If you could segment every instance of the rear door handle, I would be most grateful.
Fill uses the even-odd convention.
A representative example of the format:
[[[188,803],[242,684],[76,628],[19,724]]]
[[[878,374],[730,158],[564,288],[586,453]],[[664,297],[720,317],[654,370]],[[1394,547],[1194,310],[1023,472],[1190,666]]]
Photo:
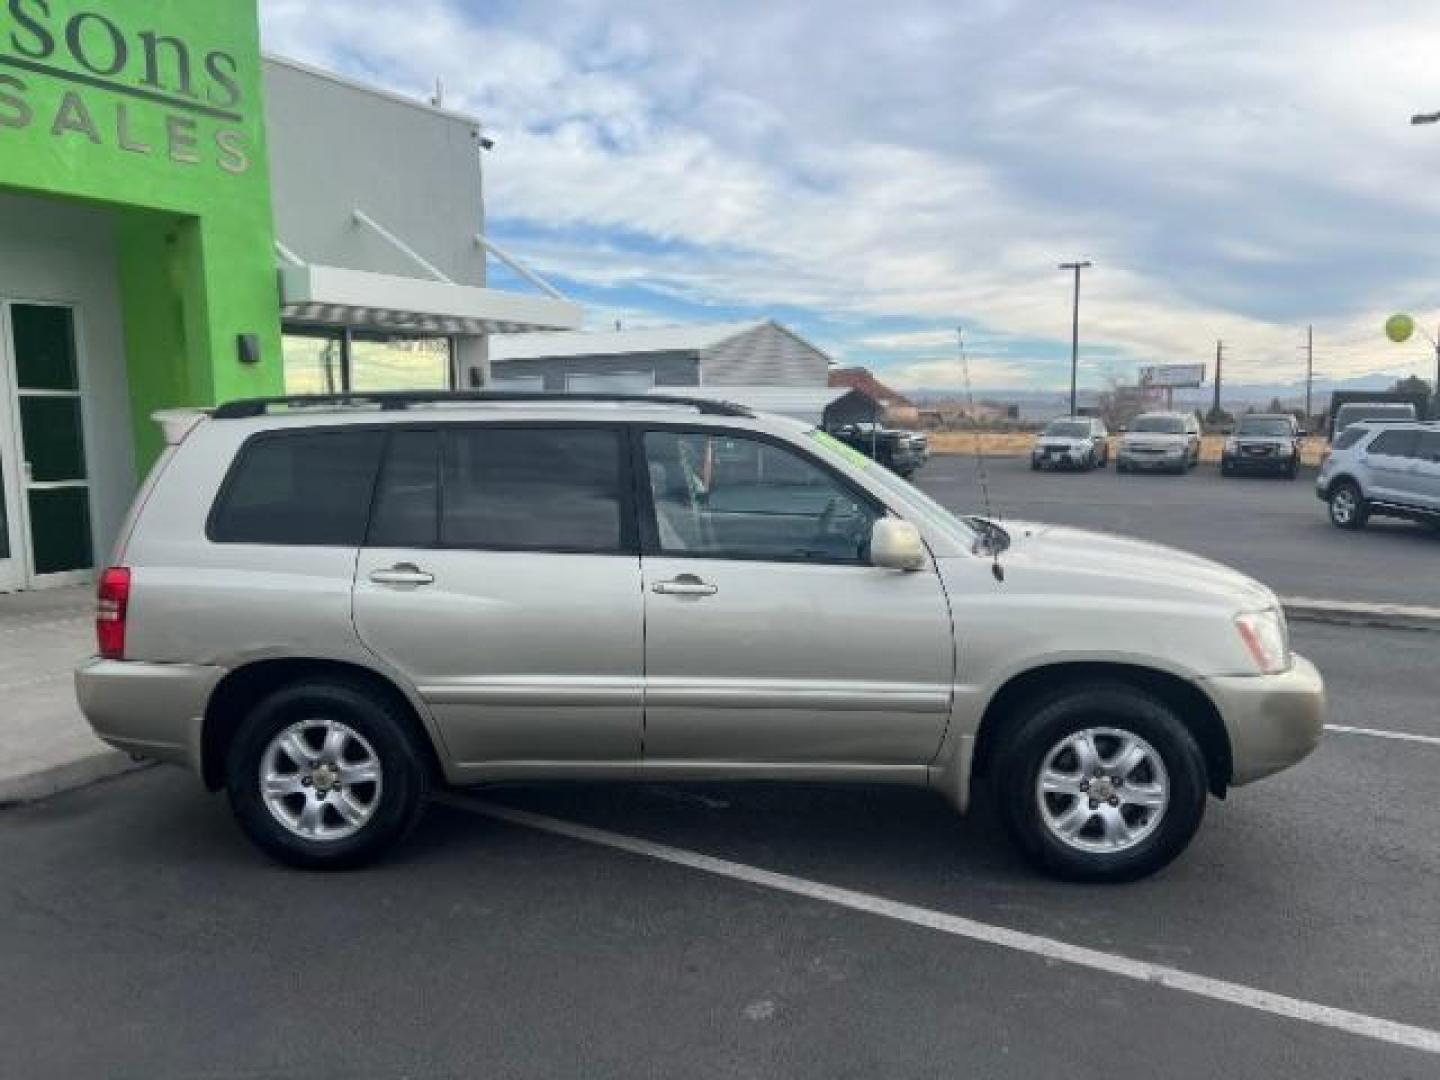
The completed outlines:
[[[412,563],[401,563],[387,569],[378,569],[370,573],[369,580],[375,584],[390,585],[409,585],[416,586],[433,584],[434,574],[423,571]]]
[[[718,587],[714,585],[703,581],[695,575],[683,574],[672,580],[656,582],[651,588],[656,594],[691,596],[706,596],[713,595],[718,592]]]

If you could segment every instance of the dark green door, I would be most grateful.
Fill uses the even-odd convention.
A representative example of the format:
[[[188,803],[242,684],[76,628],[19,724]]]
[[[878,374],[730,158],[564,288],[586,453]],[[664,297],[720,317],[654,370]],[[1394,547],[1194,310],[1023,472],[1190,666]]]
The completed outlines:
[[[17,473],[20,509],[24,519],[25,573],[28,585],[58,584],[82,577],[93,568],[88,480],[82,422],[82,405],[73,309],[60,305],[11,303],[6,312],[13,393],[12,416],[16,437],[8,441],[15,460],[2,463]]]

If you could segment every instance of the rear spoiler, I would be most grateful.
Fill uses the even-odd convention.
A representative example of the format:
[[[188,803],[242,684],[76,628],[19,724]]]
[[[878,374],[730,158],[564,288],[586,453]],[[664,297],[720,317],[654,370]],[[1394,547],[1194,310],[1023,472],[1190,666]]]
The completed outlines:
[[[203,421],[209,418],[209,411],[195,408],[162,409],[153,413],[151,419],[160,426],[167,446],[177,446]]]

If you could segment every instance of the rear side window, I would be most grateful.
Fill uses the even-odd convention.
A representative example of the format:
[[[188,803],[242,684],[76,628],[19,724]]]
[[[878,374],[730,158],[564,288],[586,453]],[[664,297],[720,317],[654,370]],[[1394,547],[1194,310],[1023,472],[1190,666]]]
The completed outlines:
[[[367,542],[369,547],[433,547],[437,543],[439,498],[438,467],[439,435],[433,431],[397,430],[390,438],[376,493]]]
[[[1415,430],[1394,430],[1384,432],[1369,445],[1368,452],[1374,455],[1405,457],[1412,456],[1418,434]]]
[[[1344,430],[1335,441],[1334,448],[1338,450],[1346,450],[1353,446],[1369,433],[1366,429],[1352,427]]]
[[[539,550],[598,553],[616,553],[634,546],[627,542],[621,435],[615,428],[520,428],[496,426],[452,429],[444,432],[442,456],[442,502],[440,541],[443,546],[506,550]]]
[[[385,434],[378,431],[329,430],[297,433],[279,432],[257,436],[246,443],[212,510],[208,536],[215,542],[282,545],[357,546],[362,542]]]

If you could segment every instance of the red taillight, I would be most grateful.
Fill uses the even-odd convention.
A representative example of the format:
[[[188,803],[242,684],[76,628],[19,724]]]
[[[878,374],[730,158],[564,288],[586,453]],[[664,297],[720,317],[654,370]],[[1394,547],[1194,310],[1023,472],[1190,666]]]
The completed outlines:
[[[103,659],[124,660],[128,606],[131,584],[131,572],[127,567],[107,568],[100,577],[97,596],[96,629],[99,654]]]

